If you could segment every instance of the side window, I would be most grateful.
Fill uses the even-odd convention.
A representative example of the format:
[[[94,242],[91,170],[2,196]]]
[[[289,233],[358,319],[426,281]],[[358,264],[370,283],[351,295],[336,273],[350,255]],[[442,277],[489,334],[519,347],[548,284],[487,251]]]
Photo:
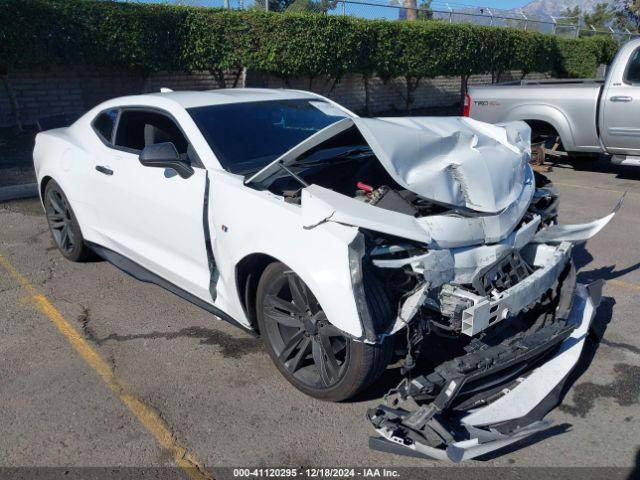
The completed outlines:
[[[115,125],[118,114],[118,109],[111,109],[101,113],[96,117],[92,123],[94,129],[104,142],[108,144],[111,144],[113,134],[113,130]]]
[[[141,110],[124,110],[120,115],[114,145],[120,147],[136,151],[140,151],[146,146],[159,143],[168,142],[173,142],[179,153],[183,154],[187,153],[188,143],[186,139],[174,121],[167,116],[157,112]]]
[[[640,84],[640,48],[637,48],[631,56],[625,75],[625,82],[633,84]]]

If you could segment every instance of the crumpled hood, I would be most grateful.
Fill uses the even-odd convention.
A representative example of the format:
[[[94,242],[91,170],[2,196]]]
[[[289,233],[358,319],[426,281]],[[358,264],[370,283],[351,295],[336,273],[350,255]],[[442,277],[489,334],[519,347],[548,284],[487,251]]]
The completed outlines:
[[[429,200],[486,213],[496,213],[503,210],[520,197],[524,184],[526,167],[530,157],[530,129],[525,122],[512,122],[499,125],[488,124],[463,117],[407,117],[403,118],[354,118],[353,121],[386,170],[398,184]]]
[[[285,153],[245,181],[246,184],[266,181],[281,170],[279,165],[291,165],[304,153],[354,126],[358,129],[390,176],[401,186],[437,203],[466,208],[480,212],[494,214],[502,211],[519,198],[524,187],[525,173],[530,156],[530,129],[526,123],[521,121],[495,125],[488,124],[464,117],[356,118],[346,117],[317,132]]]

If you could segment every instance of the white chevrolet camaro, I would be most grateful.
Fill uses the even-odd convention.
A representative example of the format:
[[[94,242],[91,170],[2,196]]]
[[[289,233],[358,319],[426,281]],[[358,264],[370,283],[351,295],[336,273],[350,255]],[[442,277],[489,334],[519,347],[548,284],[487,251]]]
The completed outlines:
[[[576,363],[599,298],[598,285],[577,285],[571,258],[571,245],[591,238],[614,214],[584,225],[562,225],[557,222],[557,195],[551,186],[539,183],[530,167],[530,129],[521,121],[496,126],[458,117],[361,118],[328,99],[306,92],[288,90],[234,89],[206,92],[163,92],[118,98],[100,104],[68,127],[41,132],[36,138],[34,161],[43,205],[55,241],[63,256],[76,262],[97,254],[140,280],[154,282],[243,329],[259,332],[274,363],[289,383],[313,397],[337,401],[347,399],[375,381],[394,357],[402,357],[405,379],[369,417],[380,437],[372,441],[372,447],[458,461],[497,449],[545,427],[543,416],[557,403],[563,382]]]

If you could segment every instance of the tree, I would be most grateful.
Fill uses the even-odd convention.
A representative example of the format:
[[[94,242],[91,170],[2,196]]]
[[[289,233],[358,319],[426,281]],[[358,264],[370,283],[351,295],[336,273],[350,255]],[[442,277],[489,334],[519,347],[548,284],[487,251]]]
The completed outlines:
[[[558,25],[574,25],[578,24],[582,14],[581,10],[579,6],[576,6],[572,8],[568,7],[563,10],[557,22]]]
[[[604,30],[611,24],[615,16],[615,12],[608,3],[599,3],[594,6],[592,13],[585,12],[583,16],[584,24],[590,27],[592,26],[599,30]]]
[[[561,34],[567,35],[573,37],[577,35],[577,30],[579,26],[581,15],[581,10],[579,6],[576,6],[572,8],[567,8],[561,12],[560,16],[557,21],[556,33]]]
[[[404,0],[404,5],[406,8],[405,13],[406,11],[406,20],[415,20],[418,18],[417,11],[417,0]]]
[[[269,11],[278,12],[284,12],[291,5],[296,1],[294,0],[268,0],[269,4]],[[254,9],[264,11],[265,9],[265,0],[255,0],[255,1],[251,8]]]
[[[640,0],[616,0],[614,5],[616,26],[622,29],[626,28],[633,32],[640,32]]]
[[[301,13],[305,12],[312,13],[326,13],[335,8],[337,4],[337,0],[295,0],[286,8],[286,12],[291,13]]]
[[[417,18],[421,20],[432,20],[434,16],[434,13],[431,7],[432,0],[423,0],[420,5],[417,14]]]
[[[418,6],[418,0],[390,0],[388,5],[399,7],[403,7],[398,9],[398,20],[430,20],[434,18],[434,13],[431,7],[432,0],[422,0]]]

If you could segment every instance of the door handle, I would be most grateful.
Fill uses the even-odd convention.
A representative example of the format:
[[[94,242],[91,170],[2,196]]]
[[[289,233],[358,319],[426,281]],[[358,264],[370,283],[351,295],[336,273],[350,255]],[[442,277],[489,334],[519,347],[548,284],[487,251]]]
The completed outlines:
[[[113,175],[114,171],[109,168],[104,166],[97,165],[95,168],[97,171],[106,175]]]
[[[610,99],[611,102],[631,102],[633,99],[633,97],[629,96],[612,96]]]

